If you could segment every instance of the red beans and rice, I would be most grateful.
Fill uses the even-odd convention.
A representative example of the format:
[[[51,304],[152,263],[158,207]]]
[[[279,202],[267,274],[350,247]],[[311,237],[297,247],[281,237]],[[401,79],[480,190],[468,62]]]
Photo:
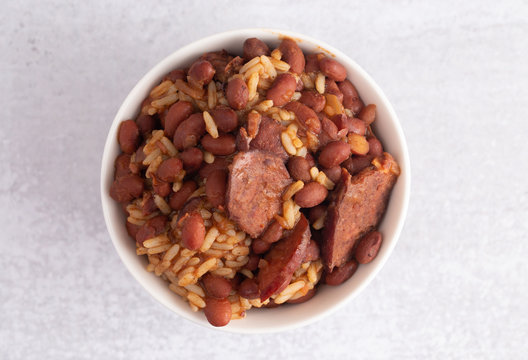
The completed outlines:
[[[122,153],[116,158],[114,182],[109,190],[111,197],[122,205],[127,217],[126,229],[136,244],[136,254],[148,257],[147,270],[166,280],[170,289],[185,299],[194,312],[202,309],[212,326],[225,326],[230,320],[243,318],[251,307],[275,307],[288,302],[293,304],[306,301],[315,296],[319,284],[338,285],[352,276],[359,265],[372,261],[382,245],[382,235],[376,229],[386,208],[390,193],[399,173],[398,163],[383,148],[372,129],[376,108],[374,104],[365,106],[340,63],[325,54],[304,54],[295,41],[286,38],[273,51],[261,40],[253,38],[245,40],[241,56],[229,54],[225,50],[206,53],[192,63],[188,69],[174,69],[152,90],[142,104],[137,118],[123,121],[118,131],[118,140]]]

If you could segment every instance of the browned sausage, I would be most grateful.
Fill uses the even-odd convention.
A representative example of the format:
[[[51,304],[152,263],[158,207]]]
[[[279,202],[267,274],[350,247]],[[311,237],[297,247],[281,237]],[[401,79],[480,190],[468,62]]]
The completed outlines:
[[[322,166],[326,168],[330,168],[336,166],[340,164],[344,161],[350,156],[351,152],[350,146],[346,143],[342,141],[335,141],[326,145],[322,150],[318,158],[319,162]]]
[[[140,140],[139,128],[136,123],[132,120],[126,120],[121,123],[118,132],[118,141],[121,149],[123,153],[131,154],[135,152],[139,144]]]
[[[183,150],[187,148],[196,146],[201,138],[205,132],[205,125],[202,113],[195,113],[181,123],[176,130],[174,136],[173,142],[175,146],[178,150]]]
[[[169,203],[170,207],[174,210],[178,210],[182,209],[184,205],[187,201],[189,197],[197,188],[196,182],[189,180],[182,184],[182,187],[176,192],[171,194],[169,199]]]
[[[290,71],[299,74],[303,72],[305,65],[305,60],[304,55],[302,51],[295,41],[291,39],[285,38],[279,46],[279,50],[281,51],[282,55],[282,60],[286,62],[290,65]]]
[[[298,101],[309,107],[317,113],[321,112],[324,108],[326,103],[326,99],[323,95],[311,90],[306,90],[302,92],[301,97]]]
[[[352,83],[348,80],[344,80],[338,84],[339,89],[343,95],[343,100],[342,102],[344,107],[351,110],[354,114],[358,114],[362,109],[364,105],[358,94],[356,89]]]
[[[245,60],[248,61],[255,57],[265,55],[269,55],[270,53],[269,46],[261,40],[257,38],[249,38],[244,41],[243,46],[243,55]]]
[[[347,73],[344,66],[334,59],[327,57],[323,57],[319,62],[319,66],[323,74],[328,77],[335,81],[345,81]]]
[[[293,273],[302,264],[311,235],[308,221],[302,214],[300,219],[289,236],[283,239],[276,244],[266,256],[267,266],[261,268],[258,275],[258,279],[261,301],[265,301],[272,295],[281,291],[290,283]]]
[[[284,73],[278,75],[274,81],[270,89],[267,91],[266,98],[273,101],[273,105],[279,107],[284,105],[289,102],[294,93],[296,89],[297,83],[294,76],[288,73]]]
[[[182,161],[176,158],[169,158],[161,163],[156,172],[158,178],[164,181],[169,182],[173,182],[177,181],[180,174],[183,168]]]
[[[258,237],[265,229],[270,221],[279,212],[281,204],[281,197],[284,190],[292,181],[281,159],[270,153],[254,150],[247,152],[241,152],[235,155],[230,170],[226,198],[226,205],[230,218],[238,224],[240,228],[254,238]]]
[[[311,167],[309,162],[305,158],[298,156],[292,156],[288,161],[287,167],[291,177],[296,180],[300,180],[304,182],[307,182],[311,180],[310,171],[309,173]]]
[[[139,197],[142,193],[144,189],[144,183],[141,177],[133,174],[129,174],[116,178],[112,184],[110,190],[110,196],[116,201],[122,203],[130,202],[133,199]]]
[[[192,173],[196,171],[200,168],[203,161],[203,154],[201,150],[195,147],[191,147],[183,151],[180,155],[181,161],[182,159],[184,169],[188,173]]]
[[[215,71],[211,63],[207,60],[199,59],[192,64],[189,70],[188,74],[192,82],[198,85],[202,86],[208,84],[213,78]]]
[[[274,120],[264,115],[261,118],[260,125],[256,136],[250,143],[250,148],[260,150],[267,151],[279,157],[284,161],[288,160],[288,155],[285,150],[281,142],[281,138],[282,126]]]
[[[232,289],[232,285],[230,281],[221,276],[214,275],[210,273],[206,273],[206,274],[202,276],[201,280],[205,288],[207,295],[214,298],[221,299],[228,297]]]
[[[379,170],[374,167],[370,167],[363,170],[352,178],[347,171],[343,169],[343,177],[336,188],[333,201],[329,205],[323,231],[322,257],[327,270],[331,270],[336,266],[340,266],[348,260],[358,239],[376,227],[385,211],[391,191],[398,176],[392,171]],[[395,161],[389,154],[384,153],[383,158],[378,158],[380,162],[387,165],[383,167],[390,169],[397,166]]]
[[[286,110],[294,112],[301,125],[310,130],[317,135],[321,130],[321,124],[319,119],[316,114],[312,109],[307,106],[296,101],[292,101],[284,106]]]
[[[233,109],[240,110],[245,108],[247,104],[249,97],[249,92],[248,88],[246,84],[242,79],[238,78],[234,78],[228,82],[226,90],[226,98],[229,104]]]
[[[238,120],[236,112],[227,107],[221,106],[211,110],[211,114],[219,130],[226,133],[235,130],[238,125]]]
[[[180,124],[192,114],[193,108],[192,103],[185,101],[178,101],[170,107],[165,117],[164,126],[164,132],[167,137],[172,138],[176,130]]]
[[[294,198],[296,203],[303,208],[309,208],[318,205],[323,202],[326,198],[328,194],[328,190],[322,185],[316,182],[312,182],[305,184],[303,188],[296,193]]]
[[[225,202],[226,180],[226,172],[223,170],[216,170],[211,172],[207,178],[207,181],[205,185],[205,189],[207,197],[210,203],[215,207],[223,206]]]

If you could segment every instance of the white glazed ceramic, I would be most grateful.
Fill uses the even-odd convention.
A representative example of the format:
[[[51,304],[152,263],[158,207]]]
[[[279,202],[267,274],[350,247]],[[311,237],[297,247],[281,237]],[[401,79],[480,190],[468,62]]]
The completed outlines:
[[[167,282],[146,271],[147,262],[144,256],[137,256],[135,252],[135,243],[128,236],[125,227],[125,217],[120,206],[111,199],[108,194],[113,179],[114,161],[119,152],[117,140],[117,130],[121,121],[135,117],[139,112],[140,104],[152,87],[158,84],[164,75],[173,69],[187,66],[204,52],[225,49],[230,53],[241,54],[243,41],[250,37],[257,37],[266,42],[272,50],[277,46],[282,36],[290,37],[298,41],[304,52],[317,52],[326,51],[346,67],[348,75],[366,104],[373,103],[377,105],[377,118],[374,128],[386,151],[390,152],[398,162],[402,172],[393,190],[387,211],[379,228],[384,236],[384,242],[376,259],[369,264],[360,266],[354,276],[342,285],[335,287],[321,286],[316,296],[304,304],[282,306],[272,309],[250,309],[245,319],[231,321],[229,325],[219,329],[239,333],[267,333],[296,328],[319,320],[340,308],[363,290],[382,268],[395,246],[402,228],[407,211],[410,193],[410,168],[408,152],[404,136],[397,117],[391,105],[381,90],[367,73],[357,64],[343,53],[321,41],[294,32],[265,29],[241,29],[222,33],[199,40],[177,50],[152,68],[137,84],[124,100],[111,125],[106,142],[102,160],[101,177],[101,196],[104,215],[107,227],[115,247],[124,264],[140,284],[158,301],[177,314],[198,324],[211,328],[202,312],[193,313],[185,301],[169,290]]]

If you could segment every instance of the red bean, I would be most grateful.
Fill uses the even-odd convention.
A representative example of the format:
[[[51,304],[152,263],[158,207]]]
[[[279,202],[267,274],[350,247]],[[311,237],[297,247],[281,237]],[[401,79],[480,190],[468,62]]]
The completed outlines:
[[[210,273],[206,273],[201,279],[207,293],[211,297],[219,299],[223,299],[228,297],[232,289],[232,285],[230,281],[221,276],[214,275]]]
[[[182,161],[177,158],[169,158],[161,163],[156,172],[159,178],[160,179],[167,182],[173,182],[177,181],[183,168]]]
[[[348,79],[339,83],[338,86],[343,95],[343,100],[342,102],[345,108],[350,109],[354,114],[358,114],[362,109],[364,105],[358,94],[356,89],[352,83]]]
[[[127,175],[131,173],[130,168],[130,163],[131,155],[122,153],[116,159],[114,165],[115,169],[114,178],[116,178]]]
[[[209,134],[207,134],[202,138],[201,143],[204,149],[210,152],[215,155],[230,155],[236,151],[236,139],[233,135],[229,134],[221,134],[215,139]]]
[[[342,164],[344,168],[346,168],[348,172],[352,175],[359,173],[362,170],[370,166],[372,161],[373,157],[369,155],[363,156],[358,155],[358,156],[354,155],[348,159]]]
[[[340,166],[335,166],[335,167],[323,169],[323,171],[326,175],[332,182],[337,183],[340,181],[342,173],[341,168]]]
[[[321,204],[314,207],[310,208],[309,215],[309,220],[312,225],[315,221],[316,221],[322,216],[323,216],[327,209],[327,206],[322,204]]]
[[[138,176],[133,174],[122,176],[115,179],[111,186],[110,191],[110,196],[116,201],[121,203],[130,201],[135,198],[139,197],[142,193],[144,189],[144,184],[142,178]]]
[[[298,101],[309,107],[315,111],[317,113],[322,112],[324,108],[326,103],[326,99],[323,95],[311,90],[306,90],[301,93],[301,97]]]
[[[206,60],[200,59],[192,64],[188,72],[189,77],[191,82],[193,82],[198,85],[202,86],[208,84],[212,80],[215,73],[215,70],[210,62]]]
[[[341,134],[338,130],[338,128],[335,123],[323,115],[321,118],[321,122],[322,130],[318,136],[320,148],[326,146],[327,144],[340,138]],[[346,131],[342,136],[344,137],[346,135]]]
[[[252,240],[252,249],[255,254],[262,254],[266,252],[270,249],[271,245],[271,244],[259,238]]]
[[[147,216],[158,210],[157,206],[154,200],[154,197],[151,192],[145,192],[144,195],[140,205],[141,210],[143,214],[143,215]]]
[[[369,104],[361,110],[360,115],[359,113],[359,118],[365,122],[367,126],[368,126],[374,122],[376,115],[376,105],[374,104]]]
[[[288,160],[287,167],[291,177],[296,180],[300,180],[304,182],[307,182],[311,180],[310,171],[309,173],[311,167],[308,160],[302,157],[298,156],[293,156]]]
[[[229,164],[228,160],[226,158],[222,157],[216,156],[212,164],[205,164],[199,171],[199,176],[203,178],[207,178],[212,171],[221,169],[226,170]]]
[[[291,299],[287,301],[287,303],[292,304],[298,304],[303,303],[309,300],[315,296],[317,290],[316,289],[318,288],[314,288],[310,290],[305,295],[299,298],[291,300]]]
[[[205,132],[205,125],[202,113],[195,113],[181,123],[178,127],[175,132],[173,141],[175,146],[178,150],[183,150],[192,147],[196,146],[201,138]]]
[[[245,60],[248,61],[255,57],[265,55],[269,55],[270,53],[269,46],[261,40],[257,38],[249,38],[244,41],[243,46],[243,55]]]
[[[316,182],[312,182],[305,184],[303,188],[296,193],[294,198],[297,205],[303,208],[309,208],[318,205],[323,202],[326,198],[328,194],[328,190],[322,185]]]
[[[126,222],[126,226],[127,232],[131,238],[135,240],[138,232],[141,228],[141,227],[142,226],[131,223],[127,220]]]
[[[233,109],[240,110],[245,108],[247,104],[249,97],[249,92],[248,88],[246,84],[242,79],[238,78],[234,78],[228,82],[226,93],[226,98],[229,104]]]
[[[138,230],[136,234],[135,239],[139,244],[143,244],[143,242],[156,236],[155,233],[155,229],[152,227],[148,226],[145,224]]]
[[[313,156],[311,155],[313,154],[307,153],[307,156],[306,154],[305,158],[308,162],[308,163],[310,166],[310,168],[315,166],[316,164],[315,165],[315,160]]]
[[[156,127],[156,119],[152,116],[145,114],[140,114],[136,119],[136,123],[138,127],[140,133],[145,139]]]
[[[186,80],[186,76],[185,71],[180,69],[176,69],[167,74],[163,79],[163,81],[168,80],[172,81],[173,83],[177,81],[175,80]]]
[[[183,167],[187,173],[192,173],[196,171],[201,167],[203,160],[203,152],[199,149],[195,147],[191,147],[183,151],[180,155],[180,157],[183,163]]]
[[[355,272],[357,270],[358,264],[355,260],[351,260],[346,263],[340,267],[334,268],[332,272],[326,274],[325,279],[325,283],[329,285],[334,286],[339,285],[349,279]]]
[[[281,225],[276,221],[274,221],[270,223],[270,224],[261,236],[261,240],[270,244],[276,242],[282,237],[283,233],[283,229]]]
[[[132,120],[126,120],[121,123],[118,132],[118,141],[121,149],[123,153],[131,154],[135,152],[139,144],[140,140],[139,128],[136,123]]]
[[[216,108],[211,111],[211,115],[216,123],[218,129],[223,132],[230,132],[236,129],[238,125],[238,118],[236,112],[229,108],[221,106]]]
[[[284,106],[285,109],[289,111],[293,111],[301,124],[316,134],[320,133],[321,129],[321,123],[317,115],[312,109],[307,106],[296,101],[292,101]]]
[[[238,291],[240,296],[247,299],[254,299],[259,298],[260,294],[259,288],[258,285],[254,279],[252,279],[246,278],[246,279],[242,281],[239,287]]]
[[[366,131],[366,125],[364,121],[360,119],[356,118],[351,118],[343,114],[339,114],[332,117],[332,121],[335,123],[339,130],[347,129],[347,132],[352,132],[361,135],[365,135]]]
[[[336,96],[338,100],[342,103],[344,97],[343,93],[342,93],[334,80],[327,78],[326,77],[325,84],[325,93],[332,94]]]
[[[318,72],[319,70],[319,62],[318,55],[316,54],[307,54],[305,57],[306,59],[305,73]]]
[[[226,299],[205,298],[206,305],[204,309],[204,313],[206,317],[210,324],[216,327],[224,326],[228,324],[230,320],[232,315],[231,306],[230,302]]]
[[[320,258],[320,251],[319,246],[315,240],[311,239],[307,247],[305,256],[303,262],[314,261]]]
[[[319,162],[322,166],[326,168],[330,168],[336,166],[340,164],[344,161],[350,156],[351,152],[350,146],[346,143],[342,141],[335,141],[326,145],[322,150],[319,156]]]
[[[288,103],[293,95],[296,89],[297,84],[296,80],[294,76],[288,73],[278,74],[270,89],[267,91],[266,98],[273,101],[273,105],[279,107],[284,105]]]
[[[152,186],[155,193],[162,197],[168,196],[170,194],[171,190],[171,184],[170,184],[166,181],[164,181],[160,179],[154,174],[152,174]]]
[[[323,57],[319,62],[319,66],[323,74],[328,77],[336,81],[345,81],[347,73],[344,66],[334,59],[327,57]]]
[[[369,144],[369,151],[367,155],[370,155],[376,157],[381,156],[383,153],[383,147],[381,143],[377,138],[373,137],[369,137],[367,140]]]
[[[135,238],[138,243],[142,244],[144,241],[154,237],[166,231],[166,227],[168,223],[168,218],[164,215],[160,215],[148,220],[138,231]]]
[[[198,212],[192,212],[185,215],[179,220],[182,224],[182,242],[183,246],[190,250],[198,250],[204,242],[205,234],[205,228],[203,219]]]
[[[164,132],[167,137],[172,138],[176,130],[181,123],[191,115],[193,110],[193,106],[190,102],[184,101],[178,101],[170,107],[165,117],[164,124]]]
[[[281,51],[282,55],[282,60],[286,62],[290,65],[290,71],[300,75],[303,71],[305,66],[305,60],[303,52],[294,40],[286,38],[281,43],[279,46],[279,50]]]
[[[213,206],[217,208],[224,205],[225,201],[225,197],[227,182],[227,173],[223,170],[216,170],[211,172],[207,178],[207,181],[205,185],[205,190],[207,197],[209,201]]]
[[[182,209],[184,205],[187,201],[190,196],[197,188],[196,182],[190,180],[183,183],[181,189],[176,192],[172,194],[169,199],[169,203],[170,207],[174,210],[178,210]]]
[[[245,267],[247,269],[251,271],[253,271],[257,270],[259,262],[261,258],[258,254],[251,253],[249,256],[249,260]]]
[[[357,261],[361,264],[366,264],[372,261],[377,255],[382,244],[382,236],[380,232],[376,231],[372,231],[363,237],[359,242],[357,247],[355,251],[355,257]]]

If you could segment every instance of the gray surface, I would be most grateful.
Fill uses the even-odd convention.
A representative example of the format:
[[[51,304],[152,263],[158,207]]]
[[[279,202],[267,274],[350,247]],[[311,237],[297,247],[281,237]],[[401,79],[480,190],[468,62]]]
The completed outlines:
[[[1,123],[0,130],[0,223],[1,227],[0,316],[0,352],[2,359],[33,358],[225,358],[352,358],[522,358],[527,355],[528,316],[527,259],[528,207],[528,124],[526,108],[528,101],[528,6],[526,1],[444,1],[437,6],[416,1],[337,2],[334,6],[312,1],[287,6],[278,2],[189,2],[183,8],[172,1],[108,3],[101,1],[71,3],[50,2],[18,2],[7,0],[0,14]],[[348,53],[373,76],[391,100],[400,118],[409,143],[413,173],[412,196],[407,222],[395,252],[377,278],[358,298],[329,318],[308,327],[278,335],[240,336],[204,329],[174,315],[153,300],[126,271],[113,248],[103,221],[99,196],[99,165],[107,130],[120,103],[137,80],[155,63],[182,45],[219,31],[260,25],[294,30],[322,39]]]

